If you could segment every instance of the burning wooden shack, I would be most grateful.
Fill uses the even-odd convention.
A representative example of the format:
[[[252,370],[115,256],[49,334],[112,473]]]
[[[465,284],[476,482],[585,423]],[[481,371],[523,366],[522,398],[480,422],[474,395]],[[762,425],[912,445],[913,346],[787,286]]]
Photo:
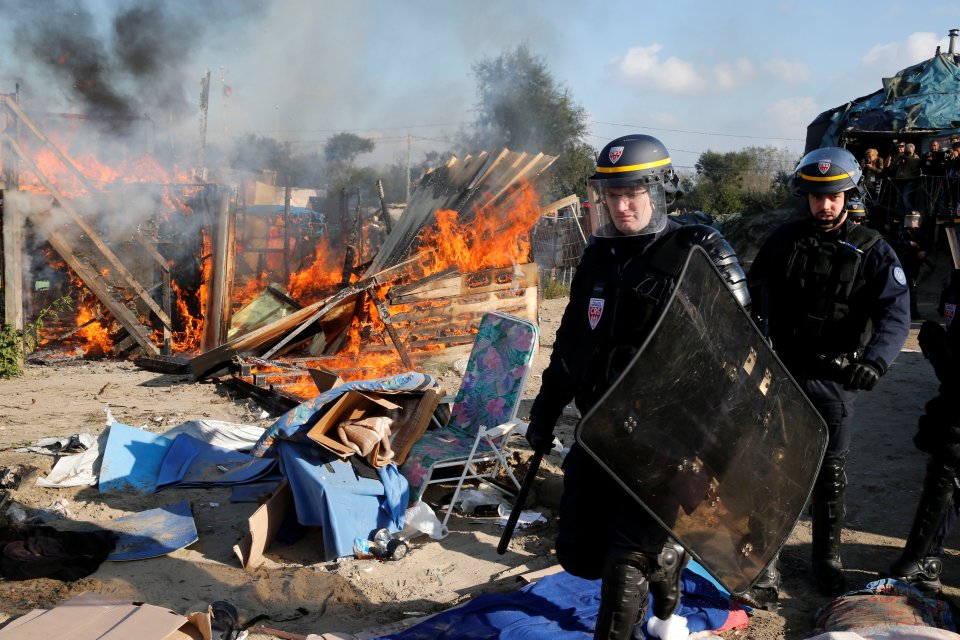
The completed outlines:
[[[377,376],[420,366],[425,360],[467,353],[483,312],[499,310],[537,320],[537,269],[531,262],[529,235],[542,212],[535,182],[556,158],[504,150],[451,160],[423,175],[398,221],[391,225],[374,257],[366,258],[356,233],[338,238],[299,233],[298,259],[278,270],[262,259],[254,269],[242,254],[250,251],[248,209],[241,188],[199,181],[192,174],[163,169],[149,154],[127,159],[122,171],[64,151],[70,145],[56,142],[8,96],[0,96],[0,109],[6,125],[0,133],[4,176],[2,237],[5,322],[18,327],[35,320],[59,296],[71,296],[73,311],[53,323],[48,315],[39,338],[48,350],[76,345],[88,356],[136,356],[153,365],[188,366],[197,379],[228,373],[237,383],[292,401],[317,393],[310,371],[329,369],[348,379]],[[290,198],[265,227],[276,243],[263,242],[262,253],[291,251]]]

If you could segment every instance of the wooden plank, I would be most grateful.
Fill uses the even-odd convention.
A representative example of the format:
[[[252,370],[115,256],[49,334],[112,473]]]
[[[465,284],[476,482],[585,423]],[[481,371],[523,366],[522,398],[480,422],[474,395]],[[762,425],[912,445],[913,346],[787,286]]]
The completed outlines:
[[[72,252],[69,242],[56,231],[47,229],[49,243],[82,280],[84,284],[110,312],[113,316],[124,328],[133,340],[150,355],[159,355],[160,351],[135,314],[121,302],[114,298],[98,274]]]
[[[536,262],[521,265],[495,268],[462,274],[454,274],[439,280],[425,283],[415,288],[411,287],[402,295],[394,296],[391,288],[390,305],[414,304],[418,302],[429,302],[448,297],[468,293],[477,293],[500,290],[513,287],[524,288],[537,285],[538,279]]]
[[[580,200],[579,196],[574,194],[553,202],[541,208],[540,214],[542,218],[551,216],[561,209],[570,206],[579,204]]]
[[[50,141],[36,125],[26,114],[12,97],[4,95],[0,97],[5,105],[15,114],[21,124],[26,125],[29,130],[43,143],[80,182],[91,193],[98,191],[89,181],[88,179],[65,154],[63,154],[57,146]]]
[[[54,184],[43,174],[32,160],[16,142],[6,134],[0,134],[0,139],[8,143],[20,158],[44,185],[60,206],[76,223],[93,243],[127,285],[142,299],[164,325],[170,327],[171,323],[169,316],[164,312],[99,236],[86,222],[67,199],[62,196]]]
[[[360,291],[371,286],[378,286],[406,273],[406,270],[414,260],[402,262],[390,268],[359,281],[332,296],[296,311],[284,318],[254,330],[192,359],[190,363],[195,379],[200,379],[221,369],[229,363],[233,356],[242,353],[251,353],[267,348],[267,345],[277,345],[263,356],[268,358],[318,320],[342,307],[354,303]],[[283,335],[282,344],[272,342]]]
[[[17,195],[8,193],[5,199],[2,213],[3,273],[4,315],[2,322],[16,330],[24,329],[23,290],[23,217],[20,212]]]

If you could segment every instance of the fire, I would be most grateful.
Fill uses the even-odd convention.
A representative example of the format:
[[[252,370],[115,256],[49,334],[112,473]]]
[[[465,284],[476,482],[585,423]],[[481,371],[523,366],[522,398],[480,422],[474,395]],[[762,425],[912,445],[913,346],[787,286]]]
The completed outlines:
[[[420,240],[421,251],[428,248],[433,250],[426,268],[425,276],[442,270],[452,265],[458,266],[461,273],[528,262],[530,251],[530,232],[539,217],[539,197],[535,190],[526,185],[521,185],[514,198],[503,208],[494,211],[486,202],[462,220],[458,212],[450,210],[439,210],[435,212],[436,223],[421,233]]]
[[[304,270],[291,274],[287,286],[287,291],[291,297],[303,303],[309,303],[325,296],[334,288],[340,284],[342,277],[342,257],[338,264],[337,255],[330,246],[329,242],[325,237],[316,244],[314,255],[314,261]]]
[[[107,355],[113,350],[113,339],[101,320],[92,321],[96,316],[96,305],[82,304],[78,310],[76,321],[77,327],[83,327],[76,333],[83,339],[86,355]]]
[[[201,284],[196,292],[187,292],[172,279],[171,288],[175,294],[176,308],[175,318],[171,319],[174,324],[182,326],[181,329],[173,331],[171,337],[173,350],[180,353],[199,353],[202,340],[210,272],[212,267],[210,259],[205,259],[200,263],[201,275]],[[203,241],[203,251],[205,256],[209,256],[211,247],[211,241],[208,235],[204,234]],[[191,312],[188,301],[193,301],[199,311],[195,314]],[[159,332],[154,336],[158,341],[163,337]]]

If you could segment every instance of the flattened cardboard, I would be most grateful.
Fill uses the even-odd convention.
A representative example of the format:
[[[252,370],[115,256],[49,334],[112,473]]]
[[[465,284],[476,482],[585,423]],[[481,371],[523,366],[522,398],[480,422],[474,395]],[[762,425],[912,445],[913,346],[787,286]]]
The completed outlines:
[[[248,521],[248,533],[232,548],[239,559],[242,567],[248,570],[254,569],[263,563],[263,554],[276,535],[286,515],[293,506],[293,495],[288,480],[284,479],[274,494],[252,514]]]
[[[368,395],[351,390],[341,396],[307,433],[307,437],[345,459],[356,452],[344,444],[336,436],[336,429],[339,424],[345,421],[359,420],[367,417],[388,415],[399,410],[399,406],[382,398]]]
[[[84,593],[49,611],[35,610],[0,629],[0,639],[23,640],[127,640],[132,637],[141,640],[212,640],[212,632],[208,614],[194,614],[189,618],[163,608],[148,604],[137,604],[110,599],[96,593]]]
[[[328,369],[320,367],[307,369],[314,383],[318,390],[318,393],[322,393],[339,386],[343,385],[345,382],[338,374]]]

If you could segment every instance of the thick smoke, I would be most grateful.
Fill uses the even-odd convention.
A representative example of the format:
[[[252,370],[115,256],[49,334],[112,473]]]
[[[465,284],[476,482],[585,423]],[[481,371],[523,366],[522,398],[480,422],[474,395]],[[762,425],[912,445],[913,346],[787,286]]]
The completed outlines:
[[[195,113],[198,88],[196,76],[188,67],[197,49],[218,37],[218,29],[244,23],[262,10],[262,3],[250,0],[215,2],[195,2],[152,0],[112,5],[112,11],[105,11],[107,3],[79,2],[72,0],[0,0],[0,8],[8,31],[14,34],[4,67],[7,75],[19,78],[26,100],[52,108],[78,110],[118,134],[128,132],[131,120],[145,116],[160,122],[177,122]]]

